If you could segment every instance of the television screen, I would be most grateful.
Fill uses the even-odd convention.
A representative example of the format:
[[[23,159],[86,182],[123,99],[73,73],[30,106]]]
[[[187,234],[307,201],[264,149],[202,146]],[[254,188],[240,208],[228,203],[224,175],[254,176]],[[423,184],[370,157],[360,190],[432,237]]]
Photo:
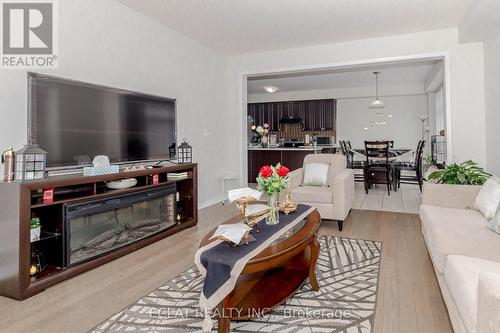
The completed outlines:
[[[86,164],[98,155],[107,155],[111,162],[120,162],[169,158],[169,147],[175,142],[176,134],[175,111],[175,99],[159,97],[118,89],[101,86],[32,73],[28,73],[30,98],[29,105],[31,120],[31,140],[48,152],[47,159],[47,167],[59,167]]]

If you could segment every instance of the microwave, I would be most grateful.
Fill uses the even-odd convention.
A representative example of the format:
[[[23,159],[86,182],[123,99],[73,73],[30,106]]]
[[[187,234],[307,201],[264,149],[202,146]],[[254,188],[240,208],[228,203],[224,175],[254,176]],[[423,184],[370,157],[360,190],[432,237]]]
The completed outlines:
[[[317,136],[316,141],[318,146],[319,145],[334,145],[335,143],[335,137],[333,136]]]

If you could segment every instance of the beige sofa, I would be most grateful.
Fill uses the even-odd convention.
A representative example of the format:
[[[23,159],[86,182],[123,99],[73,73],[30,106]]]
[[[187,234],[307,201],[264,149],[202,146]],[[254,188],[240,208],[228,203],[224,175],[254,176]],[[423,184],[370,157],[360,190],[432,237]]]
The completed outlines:
[[[455,332],[460,333],[489,333],[500,332],[500,236],[487,228],[487,221],[481,213],[471,208],[480,189],[478,186],[446,185],[425,183],[420,211],[422,230],[448,312]]]
[[[339,229],[341,232],[343,223],[352,207],[354,199],[354,174],[352,169],[346,169],[346,156],[334,154],[308,154],[304,160],[304,164],[317,162],[318,163],[330,163],[328,174],[328,186],[324,187],[314,186],[302,186],[303,180],[303,168],[295,170],[290,173],[290,192],[293,201],[310,205],[317,208],[320,214],[323,219],[330,219],[338,221]]]

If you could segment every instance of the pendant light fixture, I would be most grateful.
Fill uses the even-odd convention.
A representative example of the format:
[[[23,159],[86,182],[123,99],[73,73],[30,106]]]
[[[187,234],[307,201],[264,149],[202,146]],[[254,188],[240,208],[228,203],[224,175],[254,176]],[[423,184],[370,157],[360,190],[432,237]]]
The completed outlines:
[[[379,99],[378,90],[378,74],[379,76],[380,72],[373,72],[374,76],[375,74],[376,86],[376,98],[369,104],[369,108],[374,109],[385,108],[384,102],[383,101]]]

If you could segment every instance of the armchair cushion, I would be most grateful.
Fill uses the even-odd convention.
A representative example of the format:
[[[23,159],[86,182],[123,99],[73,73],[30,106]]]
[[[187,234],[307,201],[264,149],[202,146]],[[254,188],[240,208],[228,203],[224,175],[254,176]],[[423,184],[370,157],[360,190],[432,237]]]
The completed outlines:
[[[328,174],[330,165],[326,163],[308,163],[304,165],[304,179],[303,186],[324,186],[328,185]]]
[[[297,202],[320,203],[324,203],[333,204],[333,194],[331,188],[327,187],[313,186],[300,186],[291,190],[291,196],[293,200]]]

